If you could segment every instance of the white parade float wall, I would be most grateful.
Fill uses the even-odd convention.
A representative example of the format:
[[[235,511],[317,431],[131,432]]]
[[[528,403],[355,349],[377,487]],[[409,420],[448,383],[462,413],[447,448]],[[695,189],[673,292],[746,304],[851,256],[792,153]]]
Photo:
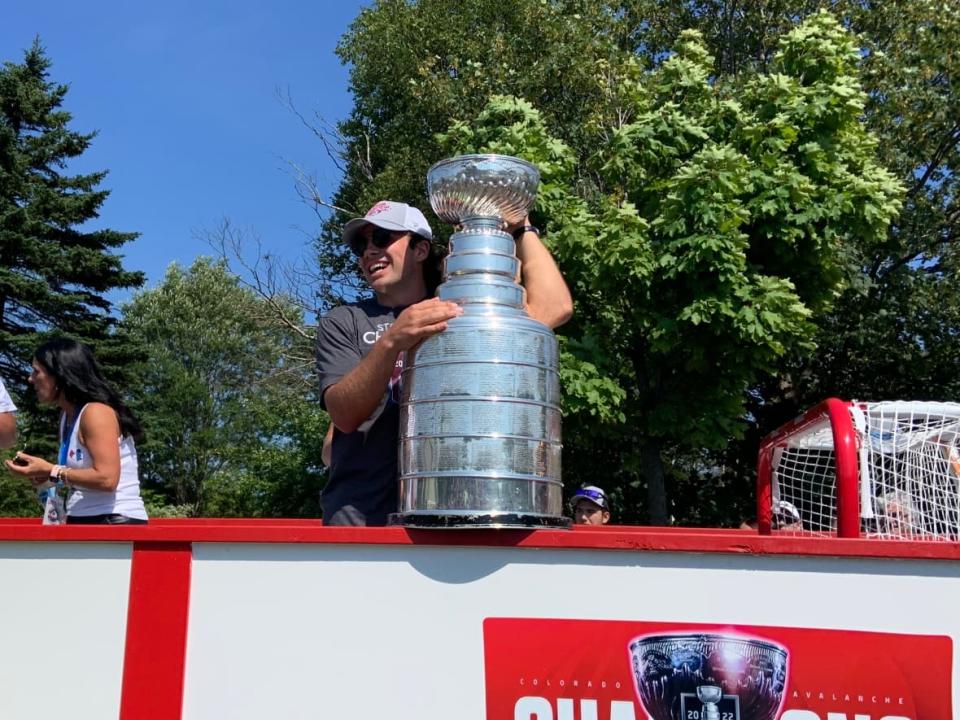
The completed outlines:
[[[344,718],[582,720],[641,720],[647,717],[628,644],[651,635],[746,638],[780,648],[787,659],[785,685],[774,716],[790,720],[960,719],[960,544],[767,537],[744,531],[619,527],[526,531],[415,531],[396,528],[324,528],[314,521],[159,520],[142,527],[44,527],[33,521],[0,520],[0,718],[163,720]],[[744,698],[724,700],[746,720],[750,715]],[[686,695],[685,720],[699,718]]]

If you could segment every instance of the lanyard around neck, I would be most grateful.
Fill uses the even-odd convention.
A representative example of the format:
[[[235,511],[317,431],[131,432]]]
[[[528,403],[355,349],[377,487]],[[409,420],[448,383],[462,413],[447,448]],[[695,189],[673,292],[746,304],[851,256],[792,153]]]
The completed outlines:
[[[67,465],[69,449],[70,443],[83,406],[81,406],[76,412],[71,422],[68,431],[62,434],[59,452],[59,465]],[[66,415],[64,412],[64,421],[61,426],[66,428]]]

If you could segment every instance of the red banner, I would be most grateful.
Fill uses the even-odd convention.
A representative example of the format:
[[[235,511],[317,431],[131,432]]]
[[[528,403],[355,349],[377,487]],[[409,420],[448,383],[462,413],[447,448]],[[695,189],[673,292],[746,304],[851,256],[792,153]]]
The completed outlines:
[[[952,720],[952,642],[949,637],[795,628],[617,621],[488,618],[484,623],[487,720],[794,720]]]

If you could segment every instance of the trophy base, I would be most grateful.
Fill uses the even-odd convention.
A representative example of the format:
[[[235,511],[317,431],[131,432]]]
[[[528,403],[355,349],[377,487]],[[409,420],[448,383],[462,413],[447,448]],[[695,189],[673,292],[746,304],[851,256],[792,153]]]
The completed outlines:
[[[396,513],[389,516],[387,525],[424,529],[543,529],[547,528],[560,529],[570,529],[572,522],[571,518],[560,516],[551,516],[515,513],[438,514],[434,513]]]

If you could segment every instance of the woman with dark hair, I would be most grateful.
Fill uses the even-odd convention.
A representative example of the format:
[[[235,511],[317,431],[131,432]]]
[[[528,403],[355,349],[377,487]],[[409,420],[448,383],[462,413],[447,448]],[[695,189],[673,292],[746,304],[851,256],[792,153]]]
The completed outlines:
[[[148,520],[140,494],[135,438],[143,436],[139,423],[104,377],[90,349],[85,345],[69,338],[57,338],[42,345],[34,355],[29,381],[41,403],[60,407],[60,455],[58,464],[20,452],[5,465],[14,473],[26,477],[36,488],[51,482],[68,487],[67,522],[83,524],[143,524]]]

